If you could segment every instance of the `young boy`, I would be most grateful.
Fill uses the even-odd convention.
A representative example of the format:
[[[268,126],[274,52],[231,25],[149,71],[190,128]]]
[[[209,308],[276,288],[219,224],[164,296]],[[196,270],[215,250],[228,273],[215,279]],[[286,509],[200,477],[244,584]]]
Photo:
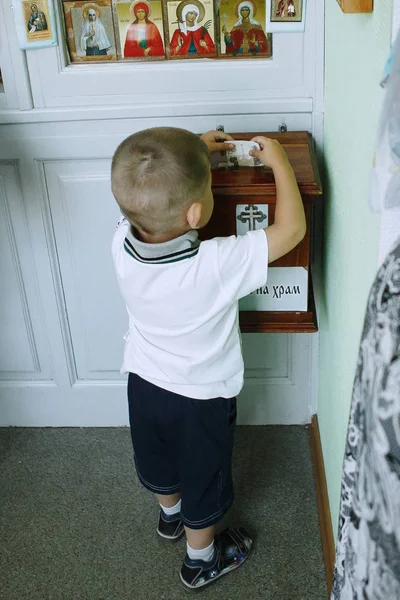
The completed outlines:
[[[216,536],[215,527],[232,504],[234,495],[231,471],[234,426],[236,421],[236,396],[243,386],[243,363],[238,322],[238,300],[266,283],[268,264],[296,247],[306,233],[304,209],[294,174],[283,148],[277,141],[261,137],[254,137],[262,149],[251,153],[273,169],[277,188],[275,222],[264,230],[252,231],[243,236],[199,241],[197,231],[207,224],[213,212],[213,200],[209,152],[233,148],[230,136],[213,130],[200,137],[185,130],[164,127],[145,130],[130,136],[116,149],[112,164],[112,190],[125,218],[120,222],[113,241],[112,252],[120,288],[129,313],[129,331],[126,342],[122,372],[129,372],[128,395],[131,431],[137,474],[142,484],[156,495],[161,507],[157,532],[164,539],[176,542],[186,531],[187,551],[180,573],[181,582],[189,589],[201,588],[241,565],[250,553],[252,541],[243,529],[227,529]]]

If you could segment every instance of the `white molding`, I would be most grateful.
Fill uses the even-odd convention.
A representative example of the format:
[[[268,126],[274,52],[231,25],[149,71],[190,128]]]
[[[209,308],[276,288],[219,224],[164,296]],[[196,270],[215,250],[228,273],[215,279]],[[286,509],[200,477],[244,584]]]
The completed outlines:
[[[122,388],[126,396],[127,375],[119,375],[119,379],[102,379],[104,380],[96,379],[79,379],[74,383],[73,388],[86,389],[90,390],[94,387],[99,388],[112,388],[115,386],[117,389]]]
[[[246,115],[272,114],[276,113],[287,114],[311,113],[313,106],[312,98],[257,98],[253,97],[246,100],[227,100],[222,98],[204,101],[195,100],[190,102],[164,101],[158,103],[152,102],[133,105],[97,106],[89,107],[51,108],[36,108],[30,111],[0,110],[0,124],[17,124],[55,122],[115,120],[128,119],[136,120],[145,118],[192,117],[227,115],[243,115],[244,109]],[[44,107],[44,100],[39,100],[37,90],[36,99]],[[35,62],[31,60],[30,64],[33,70]],[[35,75],[31,80],[35,81],[38,79]]]
[[[68,375],[70,387],[74,385],[78,378],[70,329],[68,319],[60,268],[52,218],[50,200],[46,183],[46,179],[44,169],[44,163],[41,161],[35,161],[35,165],[40,187],[42,192],[40,196],[42,217],[44,228],[49,262],[51,271],[58,314],[58,319],[65,355],[65,364]]]
[[[0,381],[0,390],[3,390],[2,394],[2,398],[7,395],[7,390],[11,390],[18,389],[24,391],[31,388],[50,388],[54,389],[58,387],[54,381],[45,378],[41,379],[29,379],[29,378],[18,380],[10,376],[9,378],[2,378]],[[10,374],[14,376],[14,373]],[[0,421],[0,427],[2,426]]]
[[[45,107],[45,102],[44,100],[39,68],[40,52],[46,51],[46,49],[40,50],[32,50],[28,51],[26,56],[28,71],[30,75],[30,81],[33,104],[34,109],[37,109]]]
[[[126,381],[108,383],[109,382],[80,382],[74,385],[74,393],[62,387],[56,386],[51,382],[43,382],[26,385],[0,385],[2,392],[2,401],[0,405],[0,427],[14,426],[31,427],[119,427],[129,425],[126,395]],[[266,395],[263,385],[258,390],[253,387],[246,394],[246,387],[238,399],[238,425],[283,425],[304,424],[308,421],[306,416],[299,418],[299,411],[293,411],[293,404],[288,397],[278,403],[270,392]],[[96,394],[87,394],[88,388],[96,391]]]
[[[22,270],[13,222],[11,214],[9,196],[7,192],[4,180],[4,176],[0,173],[0,202],[3,206],[3,212],[9,245],[11,252],[13,264],[19,292],[19,297],[24,318],[24,323],[28,340],[32,362],[33,370],[15,371],[2,371],[0,375],[0,379],[23,379],[32,378],[32,374],[37,374],[41,371],[39,358],[34,335],[33,328]],[[15,170],[15,181],[18,182],[18,177],[15,163],[7,163]],[[0,163],[0,167],[5,163]]]
[[[56,160],[75,160],[105,158],[111,158],[116,147],[128,134],[149,127],[164,125],[183,127],[198,134],[223,124],[226,132],[255,131],[278,131],[279,124],[283,121],[287,124],[289,130],[300,130],[313,131],[312,113],[263,113],[240,115],[225,114],[218,116],[189,116],[154,118],[126,119],[95,121],[65,121],[45,123],[33,123],[17,124],[0,127],[0,158],[22,158],[29,160],[49,161]]]

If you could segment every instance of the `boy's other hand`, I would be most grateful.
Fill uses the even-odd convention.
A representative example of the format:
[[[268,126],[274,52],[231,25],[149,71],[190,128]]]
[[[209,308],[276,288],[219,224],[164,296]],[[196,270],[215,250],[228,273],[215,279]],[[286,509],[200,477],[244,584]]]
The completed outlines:
[[[260,136],[256,136],[251,141],[257,142],[260,146],[260,150],[251,150],[248,154],[257,158],[265,165],[274,169],[279,166],[288,161],[286,153],[281,145],[277,140]]]
[[[211,130],[201,135],[201,139],[205,142],[208,148],[210,153],[219,151],[224,152],[235,148],[234,144],[228,142],[234,139],[230,135],[220,131],[215,130]]]

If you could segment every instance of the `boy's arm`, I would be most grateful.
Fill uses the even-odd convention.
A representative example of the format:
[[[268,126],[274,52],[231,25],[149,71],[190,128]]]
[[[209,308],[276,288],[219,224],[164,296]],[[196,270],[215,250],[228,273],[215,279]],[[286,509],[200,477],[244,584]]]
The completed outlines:
[[[304,238],[306,231],[306,222],[303,203],[294,173],[284,150],[278,141],[263,137],[256,137],[252,139],[262,147],[260,151],[254,150],[249,153],[258,158],[266,165],[273,169],[276,185],[277,193],[274,223],[265,229],[268,241],[268,263],[273,262],[290,251]]]

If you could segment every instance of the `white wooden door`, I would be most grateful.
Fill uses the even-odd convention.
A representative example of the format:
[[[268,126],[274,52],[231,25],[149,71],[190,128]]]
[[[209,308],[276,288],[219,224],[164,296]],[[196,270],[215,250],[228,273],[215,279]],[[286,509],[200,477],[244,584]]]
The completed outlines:
[[[0,204],[4,217],[0,220],[1,276],[8,286],[2,286],[0,317],[1,346],[0,361],[0,425],[51,426],[115,426],[127,424],[125,377],[119,373],[127,324],[126,310],[120,297],[110,255],[110,245],[119,212],[110,190],[110,159],[116,146],[128,132],[147,125],[141,122],[103,124],[101,131],[95,122],[83,128],[82,124],[37,125],[25,127],[23,135],[18,126],[7,132],[8,147],[0,143]],[[246,334],[243,338],[246,369],[246,384],[239,401],[239,422],[244,423],[303,423],[309,421],[311,396],[312,335]],[[257,122],[264,121],[266,129],[276,129],[280,116],[257,116]],[[193,129],[199,131],[215,127],[217,117],[214,122],[190,119]],[[311,128],[311,115],[298,119],[299,129]],[[5,153],[22,157],[21,163],[1,161]],[[242,130],[250,130],[254,117],[241,117]],[[241,127],[234,117],[224,117],[228,129]],[[288,120],[295,121],[296,115],[287,115]]]

